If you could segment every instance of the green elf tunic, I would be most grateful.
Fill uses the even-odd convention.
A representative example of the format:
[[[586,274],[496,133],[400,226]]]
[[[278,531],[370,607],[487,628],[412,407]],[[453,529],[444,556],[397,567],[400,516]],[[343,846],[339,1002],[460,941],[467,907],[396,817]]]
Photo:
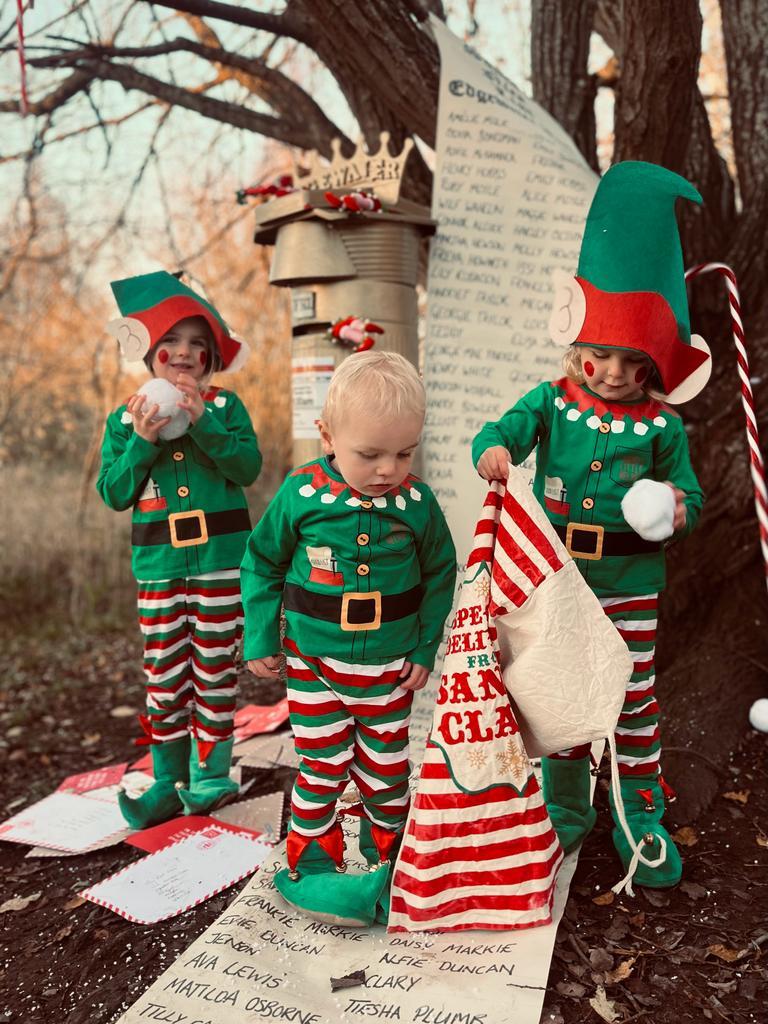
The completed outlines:
[[[108,507],[121,511],[133,506],[132,547],[132,569],[137,579],[145,581],[184,578],[239,566],[251,526],[243,489],[257,478],[262,460],[251,421],[240,399],[232,392],[212,387],[204,395],[205,413],[181,438],[154,444],[135,434],[131,417],[124,404],[108,417],[102,449],[102,466],[96,487]]]
[[[280,650],[280,611],[284,602],[288,636],[305,656],[330,657],[356,664],[382,664],[403,656],[415,663],[431,669],[453,597],[456,579],[456,554],[446,521],[432,491],[418,478],[412,475],[383,496],[369,497],[352,490],[325,457],[297,468],[287,478],[250,536],[241,568],[241,586],[245,619],[244,660],[272,656]]]
[[[647,542],[629,529],[621,511],[621,501],[632,483],[643,478],[671,482],[685,492],[686,525],[676,536],[683,537],[695,527],[704,498],[691,465],[685,429],[679,415],[667,405],[646,396],[631,402],[606,402],[584,385],[565,379],[541,384],[518,401],[499,421],[486,424],[473,441],[472,453],[475,466],[486,448],[499,445],[507,448],[515,465],[521,463],[537,446],[536,467],[533,490],[556,530],[566,541],[584,578],[598,597],[647,594],[664,589],[666,578],[663,545]]]

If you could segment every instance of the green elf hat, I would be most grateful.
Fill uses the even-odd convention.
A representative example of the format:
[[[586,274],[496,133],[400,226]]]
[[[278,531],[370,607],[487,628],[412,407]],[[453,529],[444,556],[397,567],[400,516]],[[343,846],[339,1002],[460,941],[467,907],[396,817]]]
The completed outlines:
[[[107,323],[107,332],[117,339],[123,358],[129,363],[141,362],[145,357],[174,324],[187,317],[202,316],[210,326],[224,372],[234,372],[243,366],[250,352],[248,343],[230,332],[225,322],[214,307],[173,275],[163,271],[115,281],[110,284],[122,316]]]
[[[557,343],[640,351],[652,359],[662,386],[653,396],[673,404],[689,401],[703,389],[711,373],[711,351],[702,337],[691,334],[682,253],[675,211],[676,198],[684,198],[701,205],[700,193],[682,177],[660,166],[628,160],[611,167],[600,181],[586,220],[577,276],[555,271],[555,300],[549,324],[551,338]]]

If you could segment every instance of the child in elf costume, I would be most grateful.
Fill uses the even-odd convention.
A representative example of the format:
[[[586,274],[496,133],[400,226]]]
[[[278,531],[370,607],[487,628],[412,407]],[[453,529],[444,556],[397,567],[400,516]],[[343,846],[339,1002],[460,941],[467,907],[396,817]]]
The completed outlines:
[[[179,389],[168,415],[158,417],[159,403],[138,393],[108,417],[97,487],[107,506],[118,511],[132,508],[132,568],[138,582],[138,602],[147,680],[147,714],[140,719],[150,744],[155,780],[151,788],[137,799],[119,795],[120,809],[131,828],[143,828],[166,820],[179,813],[200,814],[238,793],[238,787],[229,777],[236,692],[234,648],[241,623],[239,565],[251,527],[243,488],[257,479],[262,459],[248,413],[235,394],[208,384],[214,371],[230,372],[241,367],[248,355],[247,344],[231,334],[215,308],[169,273],[158,272],[111,283],[122,317],[109,325],[127,361],[143,361],[155,379],[149,387],[165,381]],[[180,428],[176,426],[177,414],[186,413]]]
[[[621,794],[631,832],[649,860],[658,860],[665,841],[667,854],[654,869],[640,862],[634,877],[637,884],[661,888],[676,885],[682,872],[679,854],[662,824],[666,786],[660,774],[659,708],[654,693],[654,652],[658,593],[665,585],[664,539],[685,537],[696,524],[704,498],[691,466],[684,425],[672,406],[693,398],[706,384],[712,363],[706,342],[690,332],[681,252],[674,207],[678,196],[700,204],[702,198],[688,182],[663,167],[628,161],[611,168],[601,180],[587,218],[577,277],[560,274],[550,328],[553,341],[570,345],[564,360],[566,377],[534,388],[497,422],[487,424],[473,440],[473,462],[485,479],[505,478],[509,462],[517,464],[537,448],[534,492],[585,578],[629,647],[635,665],[616,732]],[[596,817],[590,798],[589,748],[574,748],[543,759],[543,790],[550,816],[565,851],[575,848],[592,828]],[[633,858],[612,801],[614,843],[626,870]]]
[[[291,472],[251,535],[241,569],[245,623],[243,655],[255,676],[279,677],[280,613],[284,604],[289,710],[300,764],[292,798],[292,821],[286,844],[291,881],[275,880],[287,899],[312,911],[329,891],[325,881],[312,889],[312,874],[344,869],[343,838],[335,807],[351,776],[362,797],[361,850],[371,866],[383,869],[403,828],[409,805],[408,728],[413,692],[425,686],[451,605],[456,576],[456,554],[445,519],[431,490],[409,471],[425,420],[425,393],[414,367],[403,357],[391,352],[376,351],[348,356],[332,377],[319,428],[325,455]]]

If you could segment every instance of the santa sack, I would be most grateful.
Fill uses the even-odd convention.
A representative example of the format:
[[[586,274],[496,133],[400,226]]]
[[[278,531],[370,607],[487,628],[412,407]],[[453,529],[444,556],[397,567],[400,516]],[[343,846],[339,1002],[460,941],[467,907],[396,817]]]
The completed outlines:
[[[500,672],[496,632],[489,618],[491,571],[485,516],[465,574],[447,643],[431,732],[393,877],[388,927],[390,931],[509,929],[550,924],[556,875],[563,856],[535,777]]]
[[[492,564],[490,613],[497,631],[504,682],[511,697],[527,751],[534,758],[613,736],[633,667],[628,648],[584,580],[531,491],[523,474],[512,466],[506,486],[492,483],[477,530],[488,539],[484,555]]]

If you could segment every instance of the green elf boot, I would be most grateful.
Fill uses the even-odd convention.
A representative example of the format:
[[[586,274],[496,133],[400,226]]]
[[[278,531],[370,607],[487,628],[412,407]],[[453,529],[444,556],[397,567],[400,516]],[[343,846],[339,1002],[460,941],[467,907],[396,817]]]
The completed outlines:
[[[280,871],[274,877],[274,886],[286,902],[314,919],[328,923],[358,927],[371,926],[377,918],[380,899],[389,882],[390,868],[388,861],[363,874],[346,874],[346,863],[344,859],[344,839],[340,824],[336,821],[327,832],[317,837],[310,837],[289,831],[286,843],[288,868]]]
[[[590,757],[572,760],[543,757],[541,762],[542,768],[542,787],[543,795],[550,818],[564,852],[568,853],[578,846],[594,827],[597,815],[591,799]]]
[[[184,811],[179,795],[179,790],[189,782],[189,763],[190,739],[188,735],[177,740],[154,744],[150,747],[155,781],[147,791],[136,799],[131,798],[123,791],[119,791],[118,798],[120,810],[129,826],[134,829],[143,829],[169,820]]]
[[[363,815],[361,819],[359,842],[360,850],[368,863],[369,871],[374,873],[387,864],[390,869],[390,874],[377,900],[375,921],[386,925],[389,916],[392,873],[402,839],[404,826],[395,831],[378,826]]]
[[[668,832],[660,823],[665,811],[664,794],[657,775],[647,776],[621,776],[619,782],[626,820],[634,841],[639,844],[642,855],[649,860],[658,860],[663,850],[661,839],[666,845],[663,862],[654,867],[638,862],[631,881],[635,884],[651,888],[667,888],[675,886],[680,880],[682,873],[682,863],[679,853]],[[616,809],[614,797],[611,791],[610,804],[615,826],[612,835],[614,845],[621,859],[625,872],[630,867],[634,852],[626,836]]]
[[[189,766],[189,788],[182,788],[178,794],[184,806],[184,813],[188,815],[204,814],[234,799],[239,792],[239,785],[229,778],[232,757],[233,739],[215,743],[193,742]]]

